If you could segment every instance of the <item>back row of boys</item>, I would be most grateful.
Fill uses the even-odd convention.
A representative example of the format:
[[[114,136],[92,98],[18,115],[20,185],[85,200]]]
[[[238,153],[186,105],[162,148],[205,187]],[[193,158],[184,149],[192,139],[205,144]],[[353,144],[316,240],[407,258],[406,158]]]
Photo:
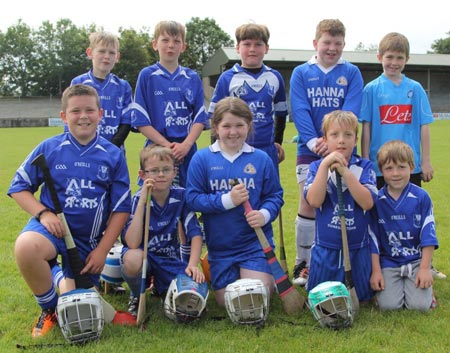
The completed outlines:
[[[345,42],[345,28],[339,20],[323,20],[318,25],[313,45],[317,53],[310,61],[295,68],[291,78],[291,103],[292,117],[299,132],[297,160],[297,178],[300,190],[299,212],[296,221],[297,253],[294,271],[294,283],[306,284],[311,267],[308,290],[321,282],[325,271],[337,271],[340,246],[327,243],[316,236],[321,230],[316,228],[314,203],[304,196],[314,188],[314,175],[308,166],[323,157],[330,156],[330,165],[339,164],[336,170],[357,165],[356,156],[347,161],[331,161],[333,154],[321,132],[323,116],[333,111],[340,110],[353,112],[363,122],[362,143],[362,156],[373,161],[381,187],[382,177],[375,163],[378,149],[387,140],[398,139],[407,142],[414,150],[412,182],[420,184],[420,180],[430,181],[433,176],[429,153],[429,137],[428,124],[432,122],[431,110],[425,93],[420,84],[407,78],[401,73],[409,57],[409,47],[407,39],[399,33],[389,33],[380,43],[378,58],[382,63],[384,72],[379,78],[368,84],[364,90],[362,77],[357,67],[347,62],[341,57]],[[176,22],[163,21],[156,26],[152,46],[159,54],[159,62],[143,69],[139,75],[133,101],[130,84],[110,72],[120,56],[118,38],[106,33],[93,33],[87,54],[94,64],[89,72],[74,79],[72,84],[81,83],[96,87],[104,113],[100,128],[100,134],[123,149],[124,142],[132,126],[147,138],[146,145],[155,144],[169,148],[178,165],[180,186],[186,186],[188,166],[197,149],[196,142],[202,131],[209,126],[201,80],[196,72],[179,65],[178,60],[186,47],[184,26]],[[248,135],[247,144],[266,151],[273,162],[275,174],[285,155],[281,146],[288,111],[284,83],[279,72],[263,64],[263,60],[268,51],[269,30],[263,25],[247,24],[236,29],[237,49],[242,61],[220,75],[209,109],[211,115],[223,97],[235,96],[245,101],[252,112],[254,133]],[[278,183],[269,183],[271,190],[266,190],[266,209],[247,215],[247,221],[251,227],[269,226],[282,207],[282,192]],[[220,260],[216,268],[228,272],[212,273],[213,289],[217,289],[216,298],[223,305],[223,287],[240,273],[233,273],[231,262],[226,269]],[[234,186],[228,198],[217,200],[222,206],[240,204],[253,194],[243,185]],[[139,290],[139,261],[123,266],[125,277],[135,297]],[[141,158],[140,179],[145,180],[146,176],[174,175],[172,167],[161,164],[160,168],[146,169],[146,160]],[[364,244],[349,244],[356,262],[362,259],[361,276],[370,276],[371,272],[363,270],[370,267],[370,255],[358,251]],[[211,146],[211,151],[222,148],[222,155],[231,162],[248,149],[236,150],[231,143],[227,152],[223,145]],[[134,229],[133,215],[141,217],[140,207],[144,206],[138,195],[133,201],[132,215],[125,229]],[[364,171],[363,175],[368,185],[361,178],[357,183],[367,187],[373,197],[376,179]],[[243,125],[230,120],[218,126],[229,141],[234,140],[226,132],[229,128],[238,129]],[[205,280],[194,263],[189,262],[186,272],[199,282]],[[162,292],[167,288],[173,273],[155,282],[156,289]],[[255,165],[263,167],[265,158],[263,153],[258,162],[254,160],[245,166],[245,172],[251,174]],[[186,216],[180,216],[185,220],[185,229],[192,233],[199,233],[197,224],[190,224]],[[371,299],[370,287],[358,290],[361,301]],[[22,178],[18,173],[8,193],[13,196],[21,189],[14,184]],[[89,255],[91,269],[96,274],[102,266]],[[52,210],[45,207],[34,216],[38,222]],[[371,289],[384,289],[383,280],[376,278]],[[42,334],[43,325],[38,322],[33,333],[37,337]],[[199,248],[197,241],[190,258],[199,258]],[[259,272],[260,258],[256,267],[245,267],[249,273]],[[310,266],[313,239],[316,265]],[[50,293],[45,292],[35,298],[44,302]],[[262,276],[263,281],[273,288],[270,277]],[[53,234],[61,235],[62,229],[50,227]],[[137,303],[135,299],[128,308],[135,313]],[[426,287],[431,298],[430,280],[426,276]],[[53,314],[43,311],[42,316],[54,320]],[[438,246],[436,241],[422,245],[433,248]],[[357,283],[368,283],[370,278],[358,278]],[[321,258],[334,259],[324,267]],[[149,180],[143,189],[156,188]],[[27,266],[18,259],[22,272]],[[317,228],[328,226],[325,222],[319,222]],[[352,194],[352,186],[346,185],[357,202],[358,197]],[[154,263],[154,267],[164,267],[163,263]],[[127,237],[128,231],[124,235],[132,243],[138,241]],[[173,268],[174,274],[184,269]],[[77,123],[72,128],[83,129]],[[352,182],[343,175],[344,182]],[[84,146],[78,146],[82,154]],[[211,266],[216,266],[212,257]]]

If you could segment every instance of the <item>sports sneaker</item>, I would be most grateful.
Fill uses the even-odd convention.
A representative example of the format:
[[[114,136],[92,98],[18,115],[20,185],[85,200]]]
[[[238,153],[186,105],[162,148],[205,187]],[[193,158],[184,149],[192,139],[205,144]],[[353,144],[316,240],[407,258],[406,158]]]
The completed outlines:
[[[137,297],[130,297],[128,304],[128,312],[135,317],[137,317],[139,302],[139,298]]]
[[[46,309],[41,311],[41,313],[32,330],[32,336],[33,338],[37,338],[42,337],[48,333],[55,324],[57,324],[57,319],[56,314],[54,309]]]
[[[432,295],[432,303],[430,309],[433,310],[437,307],[437,301],[433,290]]]
[[[304,261],[299,264],[294,266],[293,275],[293,283],[297,285],[304,286],[306,285],[309,275],[309,269],[306,265],[306,261]]]
[[[439,271],[433,266],[432,265],[431,269],[433,277],[439,279],[446,279],[447,277],[444,273]]]

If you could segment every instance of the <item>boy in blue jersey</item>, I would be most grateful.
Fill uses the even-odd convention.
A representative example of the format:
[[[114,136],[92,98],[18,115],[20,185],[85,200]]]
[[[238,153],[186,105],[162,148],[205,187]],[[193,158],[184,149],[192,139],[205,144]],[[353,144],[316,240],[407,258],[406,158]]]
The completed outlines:
[[[316,54],[307,62],[296,67],[291,75],[290,88],[291,114],[299,134],[296,166],[297,180],[299,187],[299,201],[298,214],[295,221],[296,247],[296,263],[294,268],[293,283],[300,285],[305,285],[308,279],[312,243],[314,239],[315,217],[315,211],[305,200],[303,191],[309,165],[329,153],[327,145],[324,141],[321,129],[322,121],[325,114],[335,110],[351,111],[357,116],[360,110],[363,85],[362,75],[357,67],[343,59],[342,55],[345,44],[345,26],[337,19],[326,19],[319,22],[313,43]]]
[[[384,177],[385,185],[379,193],[375,208],[374,233],[372,237],[372,265],[371,286],[376,292],[377,304],[381,310],[396,310],[404,308],[423,311],[427,311],[435,305],[432,285],[433,281],[431,266],[434,249],[438,249],[438,243],[431,199],[426,191],[410,182],[410,175],[414,169],[415,158],[412,148],[405,142],[398,140],[386,142],[379,150],[377,156],[378,167]]]
[[[369,236],[370,209],[374,206],[377,194],[375,174],[370,161],[354,154],[354,149],[357,143],[358,124],[357,117],[352,112],[336,110],[325,115],[322,126],[323,139],[329,153],[319,161],[315,161],[310,164],[304,190],[304,196],[309,205],[315,209],[317,222],[314,243],[311,252],[311,263],[307,285],[307,290],[311,290],[319,284],[326,281],[336,281],[343,282],[345,278],[342,249],[342,238],[340,222],[336,179],[338,172],[342,180],[345,218],[352,271],[356,292],[360,301],[369,301],[373,295],[370,285],[371,266]]]
[[[43,141],[32,151],[18,169],[11,183],[8,193],[22,209],[33,216],[24,228],[15,243],[15,256],[20,272],[43,310],[32,331],[32,337],[42,337],[56,324],[55,310],[59,296],[52,281],[52,271],[56,264],[58,255],[61,255],[64,275],[64,289],[60,288],[60,295],[75,288],[74,278],[68,258],[67,249],[64,241],[65,229],[63,224],[54,212],[54,206],[48,186],[44,182],[43,171],[31,163],[37,155],[44,154],[55,185],[55,188],[77,248],[84,264],[81,274],[88,273],[97,285],[109,251],[126,223],[131,207],[128,170],[123,153],[110,142],[98,135],[97,129],[102,117],[99,99],[95,89],[85,85],[74,85],[66,89],[63,95],[61,117],[68,127],[69,131]],[[39,200],[33,195],[41,188]]]
[[[285,85],[283,78],[279,72],[263,64],[264,57],[269,51],[269,40],[270,34],[268,28],[264,25],[250,23],[239,26],[235,33],[237,43],[236,48],[241,57],[241,64],[236,64],[230,69],[222,73],[218,80],[209,108],[208,113],[212,116],[217,102],[228,95],[241,98],[248,104],[254,116],[253,123],[254,132],[247,139],[248,144],[265,151],[272,159],[278,172],[278,165],[285,158],[282,146],[283,137],[286,124],[287,108]]]
[[[204,282],[205,278],[198,266],[200,259],[203,241],[202,232],[195,213],[188,210],[185,195],[185,189],[172,184],[176,174],[175,160],[171,148],[153,144],[144,148],[140,154],[140,165],[139,176],[143,181],[143,186],[133,195],[131,216],[122,234],[123,245],[121,263],[122,274],[130,289],[130,300],[128,306],[128,310],[132,315],[137,316],[140,289],[142,274],[144,230],[144,219],[147,196],[151,192],[151,211],[148,247],[148,273],[147,278],[154,277],[154,284],[157,294],[162,295],[166,292],[172,280],[179,274],[185,273],[198,283]],[[184,233],[191,244],[189,263],[184,262],[181,257],[178,229],[180,222]]]
[[[124,151],[124,144],[130,130],[131,118],[131,114],[132,92],[130,84],[125,80],[120,78],[111,72],[115,64],[120,59],[119,45],[119,41],[116,35],[102,31],[91,33],[89,37],[90,44],[86,51],[87,56],[92,62],[92,68],[86,73],[76,77],[71,81],[71,85],[78,84],[85,84],[94,87],[99,95],[101,106],[103,110],[103,117],[99,127],[99,133]]]
[[[132,126],[138,129],[146,138],[145,146],[152,143],[171,148],[179,169],[178,182],[180,186],[185,187],[187,171],[190,161],[197,148],[196,142],[204,128],[208,126],[208,119],[204,103],[204,94],[201,79],[195,71],[179,65],[179,56],[186,50],[185,33],[185,27],[180,23],[173,21],[161,21],[156,25],[152,43],[153,49],[159,53],[159,61],[155,64],[145,68],[139,73],[135,91],[135,102],[132,117]]]
[[[210,146],[200,150],[194,155],[188,173],[186,201],[194,211],[202,213],[210,269],[211,283],[217,303],[224,306],[224,294],[226,286],[241,278],[261,279],[272,294],[274,287],[274,280],[266,258],[253,228],[261,226],[271,246],[274,248],[272,222],[276,218],[283,204],[283,193],[275,167],[269,156],[264,152],[249,145],[245,142],[251,132],[253,115],[246,102],[236,97],[226,97],[217,103],[211,121],[211,129],[217,140]],[[243,204],[247,200],[254,210],[245,215]],[[238,179],[240,183],[232,187],[233,179]]]

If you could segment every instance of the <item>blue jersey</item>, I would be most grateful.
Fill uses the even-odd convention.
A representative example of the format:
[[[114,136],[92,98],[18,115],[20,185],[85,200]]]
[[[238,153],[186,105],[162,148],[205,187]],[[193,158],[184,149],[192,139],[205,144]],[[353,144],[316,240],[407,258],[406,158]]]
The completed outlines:
[[[315,57],[309,61],[296,67],[293,71],[290,82],[290,90],[291,112],[293,120],[299,133],[298,140],[297,159],[297,164],[308,164],[313,160],[319,159],[319,156],[314,153],[308,148],[307,143],[322,136],[321,126],[324,115],[335,110],[340,110],[351,111],[357,116],[359,115],[361,104],[363,85],[363,80],[359,69],[354,65],[342,59],[330,71],[324,72],[318,64]]]
[[[139,74],[136,86],[134,107],[132,117],[132,126],[136,128],[143,126],[151,126],[170,142],[182,142],[187,136],[191,128],[194,123],[199,123],[207,126],[208,118],[204,104],[204,94],[201,80],[196,72],[188,68],[179,66],[174,73],[170,73],[159,62],[145,68]],[[146,145],[152,142],[147,141]]]
[[[411,183],[409,183],[405,188],[398,200],[393,199],[387,191],[386,184],[379,192],[379,196],[373,211],[374,215],[374,221],[372,227],[374,231],[371,235],[372,253],[379,254],[381,267],[398,267],[421,259],[421,251],[423,247],[430,246],[438,247],[438,242],[436,234],[436,228],[431,199],[427,192],[423,189]]]
[[[323,247],[335,249],[342,249],[342,243],[341,226],[340,222],[335,172],[328,171],[327,192],[324,202],[321,207],[316,209],[315,243]],[[343,179],[342,179],[344,207],[349,249],[355,249],[364,247],[369,245],[369,234],[370,212],[364,210],[357,204],[347,188]],[[376,183],[376,177],[372,168],[372,164],[369,160],[353,155],[350,161],[349,166],[350,171],[358,178],[359,182],[371,192],[372,197],[375,203],[377,194]],[[323,159],[310,163],[307,179],[305,183],[304,192],[305,198],[316,176],[319,166]]]
[[[232,68],[222,73],[215,88],[208,111],[211,116],[213,113],[217,102],[223,98],[229,96],[239,97],[247,103],[253,114],[253,134],[247,138],[247,143],[258,148],[269,146],[274,144],[274,116],[285,117],[288,113],[284,80],[279,72],[263,64],[261,71],[257,73],[253,73],[236,63]]]
[[[77,247],[88,253],[95,249],[99,242],[105,229],[111,212],[130,212],[131,208],[130,181],[127,167],[123,153],[114,145],[98,135],[86,146],[80,145],[70,133],[64,133],[48,139],[39,144],[28,156],[16,172],[7,194],[25,191],[36,193],[41,185],[40,202],[45,206],[54,210],[52,199],[47,186],[44,182],[43,171],[30,163],[42,152],[46,159],[55,187],[61,205]]]
[[[203,218],[206,242],[208,249],[208,256],[215,258],[231,258],[237,254],[254,253],[255,249],[262,248],[254,231],[248,224],[244,215],[244,209],[242,205],[236,207],[224,205],[223,198],[232,188],[231,183],[235,178],[246,185],[249,195],[249,202],[254,210],[264,210],[270,219],[262,229],[273,247],[273,232],[271,223],[278,215],[283,203],[283,191],[273,163],[266,153],[245,144],[239,155],[232,157],[226,157],[220,150],[218,142],[212,145],[197,152],[192,159],[188,172],[187,193],[187,202],[194,211],[201,212]]]
[[[202,231],[200,225],[194,212],[188,210],[185,197],[185,189],[177,186],[171,186],[170,192],[165,204],[161,207],[157,202],[151,201],[149,237],[148,246],[149,256],[154,256],[174,259],[181,262],[180,251],[180,245],[178,231],[178,223],[181,222],[187,239],[190,242],[194,236],[202,236]],[[131,214],[122,234],[122,241],[125,247],[127,247],[126,241],[124,237],[134,217],[141,194],[140,188],[133,197]],[[142,240],[141,247],[143,250],[143,242]]]
[[[106,76],[105,80],[100,80],[93,76],[92,69],[88,72],[76,77],[71,81],[71,85],[78,84],[83,84],[91,86],[95,88],[100,98],[100,104],[103,110],[103,115],[101,123],[99,125],[99,134],[111,142],[118,129],[119,125],[124,124],[131,125],[131,116],[132,92],[130,84],[125,80],[111,73]],[[66,133],[68,130],[66,126]]]
[[[400,84],[395,84],[383,74],[366,85],[363,92],[363,101],[359,118],[360,122],[367,122],[371,123],[371,131],[369,153],[369,159],[373,162],[375,170],[378,176],[382,176],[376,162],[376,156],[379,149],[385,142],[395,139],[398,139],[408,143],[413,150],[415,158],[415,168],[413,173],[421,173],[421,126],[432,123],[434,120],[428,98],[420,83],[403,76]]]

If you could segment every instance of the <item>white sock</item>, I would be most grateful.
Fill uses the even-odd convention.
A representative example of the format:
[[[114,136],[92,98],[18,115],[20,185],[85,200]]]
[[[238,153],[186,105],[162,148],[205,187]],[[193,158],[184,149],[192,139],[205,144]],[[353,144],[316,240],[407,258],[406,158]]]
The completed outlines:
[[[296,241],[297,253],[296,260],[296,264],[300,264],[301,262],[306,261],[306,266],[309,267],[310,262],[311,248],[314,241],[315,231],[315,219],[309,219],[297,216],[295,222]]]

